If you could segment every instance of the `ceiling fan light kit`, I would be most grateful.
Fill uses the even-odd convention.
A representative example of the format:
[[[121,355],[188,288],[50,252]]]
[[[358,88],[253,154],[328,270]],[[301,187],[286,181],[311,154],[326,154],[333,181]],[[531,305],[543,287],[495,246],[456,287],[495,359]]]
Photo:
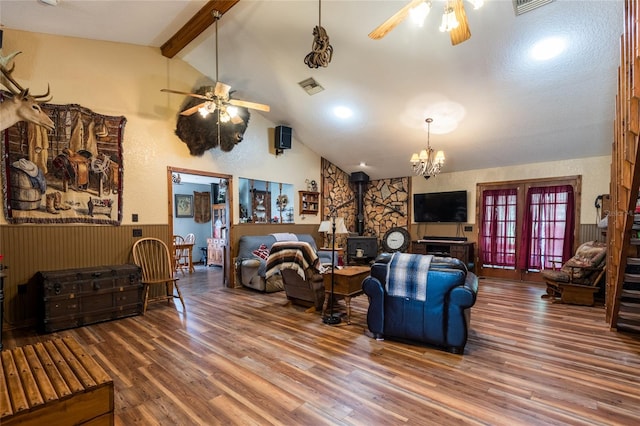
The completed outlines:
[[[430,125],[433,121],[432,117],[425,120],[427,124],[427,145],[426,149],[421,150],[420,153],[414,153],[410,160],[414,173],[419,176],[423,176],[427,179],[432,176],[438,175],[441,171],[445,161],[445,156],[442,150],[436,152],[430,145]]]
[[[446,5],[442,18],[442,21],[439,30],[442,32],[449,32],[458,27],[460,24],[456,17],[456,14],[452,6]]]
[[[187,116],[199,112],[204,119],[209,115],[217,111],[218,115],[218,123],[227,123],[230,121],[235,124],[243,120],[238,116],[238,107],[254,109],[266,112],[270,111],[269,105],[262,104],[234,99],[230,99],[230,94],[231,86],[220,82],[218,78],[218,21],[222,15],[219,11],[213,10],[211,14],[215,22],[215,57],[216,67],[215,72],[216,84],[205,91],[204,95],[182,92],[169,89],[163,89],[160,91],[177,94],[180,94],[197,98],[203,100],[203,102],[185,110],[179,114]]]
[[[442,32],[449,32],[452,45],[456,45],[469,39],[471,36],[464,7],[463,0],[447,0],[445,4],[444,11],[439,29]],[[430,11],[432,5],[430,0],[412,0],[370,33],[369,37],[376,40],[381,39],[409,16],[415,21],[418,26],[422,27],[423,23]],[[473,5],[474,9],[479,9],[484,4],[484,0],[467,0]]]
[[[431,1],[425,1],[414,7],[410,9],[409,13],[412,20],[419,27],[423,27],[426,18],[430,12],[432,7]]]

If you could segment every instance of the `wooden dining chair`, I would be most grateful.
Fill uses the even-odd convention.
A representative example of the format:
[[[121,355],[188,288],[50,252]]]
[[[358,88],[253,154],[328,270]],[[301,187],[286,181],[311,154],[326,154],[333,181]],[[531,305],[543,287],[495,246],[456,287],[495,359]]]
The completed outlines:
[[[190,273],[193,267],[192,264],[193,246],[195,246],[196,236],[192,233],[188,233],[184,238],[184,244],[192,244],[192,247],[183,249],[180,262],[181,262],[181,265],[186,265]]]
[[[182,304],[184,310],[186,313],[186,307],[178,285],[178,279],[175,275],[174,264],[174,256],[172,256],[166,244],[160,239],[148,237],[137,240],[132,247],[134,263],[141,267],[142,273],[141,281],[144,286],[143,315],[145,313],[149,302],[167,300],[168,304],[175,298],[179,298]],[[164,286],[164,289],[155,290],[150,292],[150,287]]]
[[[174,269],[176,272],[178,271],[182,272],[183,276],[185,275],[184,270],[185,266],[182,262],[184,249],[179,247],[181,245],[185,243],[185,241],[183,237],[179,235],[173,235],[173,249]]]

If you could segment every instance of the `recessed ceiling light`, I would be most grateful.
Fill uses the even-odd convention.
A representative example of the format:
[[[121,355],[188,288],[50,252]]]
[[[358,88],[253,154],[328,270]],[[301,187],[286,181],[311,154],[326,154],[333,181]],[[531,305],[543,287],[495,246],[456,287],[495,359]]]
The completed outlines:
[[[552,58],[557,56],[565,50],[566,44],[565,40],[561,38],[557,37],[552,37],[540,41],[535,44],[531,50],[531,55],[534,59],[542,61],[543,60],[548,60]]]
[[[42,3],[51,6],[57,6],[58,4],[58,0],[38,0]]]
[[[359,166],[362,167],[366,167],[366,163],[364,162],[360,162]]]
[[[352,110],[350,108],[343,106],[339,106],[334,108],[334,114],[338,117],[344,119],[351,117],[353,114]]]

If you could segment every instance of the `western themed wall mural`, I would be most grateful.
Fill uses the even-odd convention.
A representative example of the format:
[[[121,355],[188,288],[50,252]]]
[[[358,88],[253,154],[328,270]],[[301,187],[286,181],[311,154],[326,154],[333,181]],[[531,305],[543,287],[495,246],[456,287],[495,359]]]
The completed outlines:
[[[86,223],[120,225],[122,217],[122,180],[123,176],[122,141],[126,118],[99,114],[77,104],[59,105],[45,103],[38,105],[54,125],[49,128],[26,121],[20,121],[1,131],[0,138],[3,156],[2,167],[4,206],[5,217],[9,223]],[[0,102],[13,102],[15,95],[0,91]]]

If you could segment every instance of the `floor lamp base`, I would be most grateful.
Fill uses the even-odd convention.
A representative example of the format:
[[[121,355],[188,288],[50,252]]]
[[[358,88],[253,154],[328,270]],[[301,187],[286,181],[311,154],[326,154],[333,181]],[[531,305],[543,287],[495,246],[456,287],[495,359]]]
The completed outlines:
[[[336,315],[328,315],[324,317],[323,318],[323,323],[331,325],[335,325],[341,323],[341,319],[340,316]]]

